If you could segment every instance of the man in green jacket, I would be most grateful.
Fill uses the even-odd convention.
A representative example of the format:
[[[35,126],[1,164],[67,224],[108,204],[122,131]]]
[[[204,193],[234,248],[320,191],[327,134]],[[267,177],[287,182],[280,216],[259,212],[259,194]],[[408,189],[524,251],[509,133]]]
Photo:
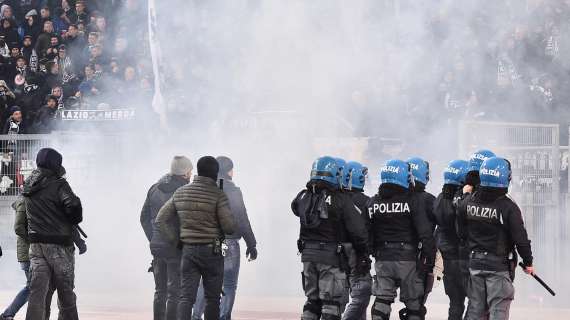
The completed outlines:
[[[159,229],[167,239],[174,243],[179,239],[182,250],[180,297],[177,316],[179,320],[190,318],[195,301],[199,284],[202,278],[204,287],[206,304],[205,313],[205,320],[219,320],[219,308],[222,289],[224,266],[221,243],[225,234],[233,234],[235,227],[235,222],[229,207],[229,201],[223,191],[219,189],[216,183],[219,169],[219,165],[215,158],[207,156],[200,159],[197,164],[198,175],[191,184],[179,188],[160,210],[155,222]],[[179,221],[179,228],[167,222],[177,217]]]

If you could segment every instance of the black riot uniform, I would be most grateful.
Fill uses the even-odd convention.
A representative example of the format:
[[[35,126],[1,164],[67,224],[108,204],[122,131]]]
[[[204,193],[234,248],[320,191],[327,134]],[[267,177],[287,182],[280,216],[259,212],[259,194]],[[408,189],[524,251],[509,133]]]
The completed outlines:
[[[351,301],[347,306],[342,318],[345,320],[366,320],[366,310],[370,302],[372,279],[370,273],[370,265],[363,270],[358,269],[359,258],[355,251],[350,246],[345,248],[349,262],[350,271],[349,275],[350,291],[350,295]],[[365,224],[368,231],[370,227],[370,218],[368,214],[368,205],[370,198],[363,193],[362,190],[354,189],[346,192],[351,198],[358,209],[362,220]]]
[[[299,249],[301,253],[303,265],[303,286],[307,299],[302,316],[302,320],[325,319],[339,320],[348,300],[348,282],[347,277],[348,263],[342,244],[350,242],[361,262],[368,253],[368,232],[358,209],[348,195],[338,190],[325,182],[312,183],[295,198],[292,204],[293,212],[301,217],[301,224],[299,242]],[[303,212],[307,206],[320,207],[319,222],[309,225],[303,222]],[[315,204],[310,204],[311,199],[317,199]]]
[[[430,193],[425,191],[426,185],[420,182],[416,181],[413,186],[413,190],[419,197],[423,199],[427,218],[430,223],[431,230],[434,232],[436,227],[436,221],[433,209],[434,208],[434,204],[436,197]]]
[[[387,183],[381,185],[378,194],[373,197],[369,207],[372,223],[371,231],[374,241],[374,249],[376,277],[373,287],[373,293],[376,297],[372,313],[373,320],[389,320],[391,311],[391,305],[396,297],[396,289],[400,287],[400,299],[406,306],[408,319],[413,320],[423,319],[425,315],[423,308],[424,284],[424,279],[427,272],[432,270],[435,258],[435,246],[431,224],[428,218],[425,206],[425,199],[417,193],[411,193],[405,188],[392,184]],[[419,246],[421,249],[421,262],[417,262]]]
[[[471,306],[467,314],[467,319],[479,319],[487,314],[490,320],[508,319],[510,304],[514,296],[514,288],[512,282],[516,264],[515,247],[525,266],[532,266],[533,258],[530,242],[524,224],[522,215],[518,206],[507,194],[507,188],[494,188],[481,186],[474,194],[466,196],[460,203],[458,207],[458,227],[459,235],[467,239],[470,252],[469,268],[471,277],[469,296]]]
[[[469,257],[467,248],[461,243],[456,231],[456,203],[460,200],[461,194],[461,185],[445,184],[441,192],[435,201],[434,206],[434,216],[437,224],[436,239],[437,246],[442,255],[444,263],[444,277],[443,277],[445,292],[450,300],[450,305],[448,315],[448,320],[462,320],[465,308],[465,300],[467,296],[467,287],[469,279],[468,261]]]

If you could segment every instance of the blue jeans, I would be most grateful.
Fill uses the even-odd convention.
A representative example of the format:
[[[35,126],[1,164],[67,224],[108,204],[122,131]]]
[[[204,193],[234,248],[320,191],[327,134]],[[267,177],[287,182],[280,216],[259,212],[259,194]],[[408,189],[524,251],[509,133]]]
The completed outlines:
[[[22,289],[20,291],[16,296],[13,301],[2,314],[4,316],[9,316],[14,317],[17,313],[28,300],[29,295],[30,291],[29,287],[30,283],[30,261],[20,262],[21,269],[24,271],[26,278],[26,286]]]
[[[235,299],[237,288],[240,265],[240,249],[239,240],[235,239],[228,239],[226,242],[228,249],[224,258],[223,295],[221,300],[220,309],[220,320],[231,320],[231,315]],[[193,320],[201,319],[203,314],[205,305],[204,298],[204,293],[202,285],[200,285],[196,301],[193,309],[194,311],[192,317]]]

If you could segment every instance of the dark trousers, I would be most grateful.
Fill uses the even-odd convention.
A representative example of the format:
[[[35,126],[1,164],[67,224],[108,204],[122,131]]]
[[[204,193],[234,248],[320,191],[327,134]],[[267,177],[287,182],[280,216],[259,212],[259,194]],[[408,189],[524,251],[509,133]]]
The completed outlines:
[[[400,301],[403,302],[408,310],[408,320],[420,320],[425,318],[421,315],[422,300],[424,292],[424,280],[421,278],[416,269],[416,261],[388,261],[376,260],[375,266],[376,274],[376,280],[373,285],[372,293],[376,298],[372,310],[372,320],[390,320],[391,306],[397,296],[397,289],[400,288]]]
[[[515,290],[509,275],[509,271],[494,271],[476,270],[470,269],[470,284],[469,291],[470,307],[466,316],[466,320],[477,320],[481,319],[498,320],[509,320],[510,305],[514,297]]]
[[[469,269],[468,267],[469,261],[465,259],[461,260],[457,259],[453,260],[444,258],[444,272],[443,281],[446,295],[449,297],[450,303],[448,315],[448,320],[462,320],[465,309],[465,302],[467,295],[467,289],[469,281]]]
[[[204,314],[205,320],[219,320],[220,312],[220,301],[222,289],[224,270],[224,257],[220,254],[214,254],[212,245],[185,245],[182,252],[181,271],[181,293],[178,308],[178,320],[183,320],[190,319],[192,314],[192,308],[196,300],[197,293],[200,280],[202,280],[206,304]]]
[[[349,286],[346,273],[338,267],[320,263],[310,262],[303,262],[302,282],[304,291],[307,298],[301,318],[303,320],[340,320],[344,309],[348,301],[349,291]]]
[[[60,315],[63,320],[77,320],[78,316],[76,304],[76,297],[74,291],[74,246],[67,247],[53,244],[43,244],[33,243],[30,247],[31,275],[30,290],[26,320],[36,320],[45,319],[47,314],[46,302],[53,292],[52,287],[57,289],[60,306]]]
[[[153,272],[155,283],[155,291],[153,308],[154,320],[175,320],[177,315],[177,310],[180,292],[180,258],[163,258],[155,256],[153,260]]]
[[[221,299],[220,308],[220,320],[231,320],[233,307],[235,301],[240,267],[240,249],[239,240],[235,239],[227,239],[226,242],[228,249],[224,258],[224,268],[223,291],[224,294]],[[197,320],[201,319],[204,311],[205,302],[204,299],[204,291],[203,286],[200,286],[196,302],[194,306],[192,319]]]

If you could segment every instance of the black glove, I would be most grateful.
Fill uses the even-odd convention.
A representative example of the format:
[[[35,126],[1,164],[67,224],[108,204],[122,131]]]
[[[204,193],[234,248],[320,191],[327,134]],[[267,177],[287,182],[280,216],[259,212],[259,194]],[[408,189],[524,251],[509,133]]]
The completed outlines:
[[[248,247],[246,251],[246,257],[251,261],[257,260],[258,252],[255,246],[252,247]]]
[[[368,257],[362,257],[360,258],[359,258],[355,267],[355,270],[356,274],[362,275],[367,274],[370,272],[371,268],[371,259]]]
[[[82,241],[76,244],[76,245],[79,251],[79,255],[80,255],[84,254],[87,250],[87,246],[85,242],[86,241]]]

